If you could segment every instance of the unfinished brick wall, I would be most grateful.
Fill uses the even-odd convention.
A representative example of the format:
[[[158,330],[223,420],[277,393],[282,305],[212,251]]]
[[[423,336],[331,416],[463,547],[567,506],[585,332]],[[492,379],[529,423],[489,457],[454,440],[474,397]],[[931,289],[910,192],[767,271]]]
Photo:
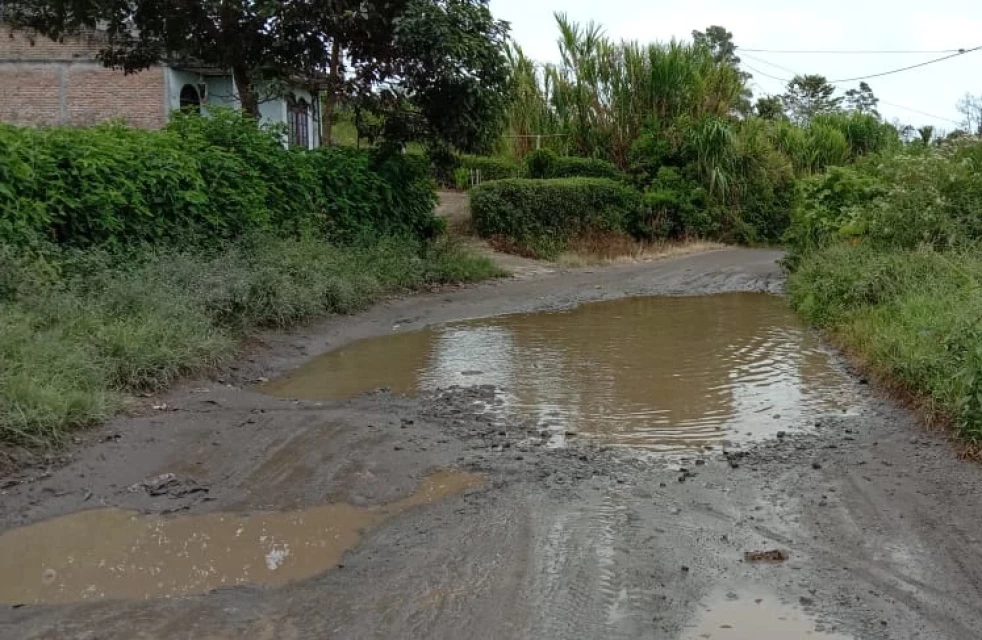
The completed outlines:
[[[96,36],[75,37],[60,43],[43,37],[31,38],[0,27],[0,121],[29,125],[91,125],[113,119],[121,119],[133,126],[144,128],[161,128],[167,121],[164,69],[160,66],[131,75],[105,68],[95,59],[101,44]]]

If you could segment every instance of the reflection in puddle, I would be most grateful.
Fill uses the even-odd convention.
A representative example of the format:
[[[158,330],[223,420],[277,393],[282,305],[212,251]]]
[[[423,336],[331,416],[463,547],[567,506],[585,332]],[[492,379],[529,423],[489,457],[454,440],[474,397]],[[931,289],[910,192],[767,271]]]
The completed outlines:
[[[847,376],[833,365],[815,337],[795,317],[781,298],[762,294],[726,294],[713,296],[635,298],[583,305],[571,311],[516,315],[456,323],[440,327],[361,341],[315,359],[288,375],[265,385],[263,390],[273,395],[306,399],[340,399],[385,386],[403,395],[455,386],[496,385],[507,401],[504,409],[537,421],[541,428],[561,433],[568,430],[606,443],[671,451],[690,450],[704,443],[772,436],[818,413],[839,409],[849,398]]]
[[[818,631],[814,622],[800,608],[782,604],[776,596],[769,594],[740,592],[736,593],[723,590],[713,595],[707,608],[692,627],[682,636],[683,640],[852,640],[848,636]]]
[[[149,598],[178,596],[242,584],[281,585],[332,569],[346,551],[358,543],[362,531],[371,528],[410,508],[435,502],[481,484],[480,476],[452,470],[441,470],[424,479],[415,494],[384,506],[364,508],[343,504],[332,504],[294,512],[241,515],[222,513],[173,518],[143,515],[112,509],[82,512],[14,530],[0,536],[0,603],[62,603],[101,598]]]

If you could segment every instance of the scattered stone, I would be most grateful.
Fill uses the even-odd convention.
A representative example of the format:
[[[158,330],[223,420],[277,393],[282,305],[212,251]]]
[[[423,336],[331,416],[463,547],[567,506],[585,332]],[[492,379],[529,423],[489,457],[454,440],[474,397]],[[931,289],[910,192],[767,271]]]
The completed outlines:
[[[818,470],[822,468],[822,467],[821,463],[817,462],[813,462],[812,464],[812,468],[816,470]]]
[[[744,553],[744,561],[748,563],[781,563],[786,562],[789,558],[789,553],[783,550],[776,549],[767,551],[749,551]]]
[[[207,493],[210,489],[190,479],[180,480],[174,473],[166,473],[148,479],[140,483],[135,484],[129,487],[130,492],[136,491],[142,488],[152,497],[156,497],[166,495],[172,498],[180,498],[199,493]],[[87,500],[92,496],[87,496]]]
[[[802,606],[807,607],[812,607],[814,604],[814,599],[807,597],[803,596],[799,598],[799,602]]]

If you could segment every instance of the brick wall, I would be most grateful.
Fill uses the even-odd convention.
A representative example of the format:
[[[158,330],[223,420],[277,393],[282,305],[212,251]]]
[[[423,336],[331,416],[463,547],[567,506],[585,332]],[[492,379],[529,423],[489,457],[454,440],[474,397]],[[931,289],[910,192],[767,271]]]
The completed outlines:
[[[104,68],[95,58],[100,46],[95,36],[77,37],[60,43],[39,37],[34,39],[0,28],[0,121],[29,125],[90,125],[112,119],[121,119],[134,126],[145,128],[161,128],[167,121],[164,68],[157,67],[128,76],[122,72]]]

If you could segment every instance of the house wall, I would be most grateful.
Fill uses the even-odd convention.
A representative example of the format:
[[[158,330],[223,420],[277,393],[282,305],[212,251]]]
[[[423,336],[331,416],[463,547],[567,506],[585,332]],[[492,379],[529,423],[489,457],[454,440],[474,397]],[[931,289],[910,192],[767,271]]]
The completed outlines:
[[[158,67],[130,75],[105,68],[95,59],[101,44],[93,35],[66,39],[64,44],[45,38],[31,39],[22,34],[3,29],[0,36],[0,120],[25,125],[89,125],[120,118],[132,126],[157,129],[167,123],[164,68]]]

